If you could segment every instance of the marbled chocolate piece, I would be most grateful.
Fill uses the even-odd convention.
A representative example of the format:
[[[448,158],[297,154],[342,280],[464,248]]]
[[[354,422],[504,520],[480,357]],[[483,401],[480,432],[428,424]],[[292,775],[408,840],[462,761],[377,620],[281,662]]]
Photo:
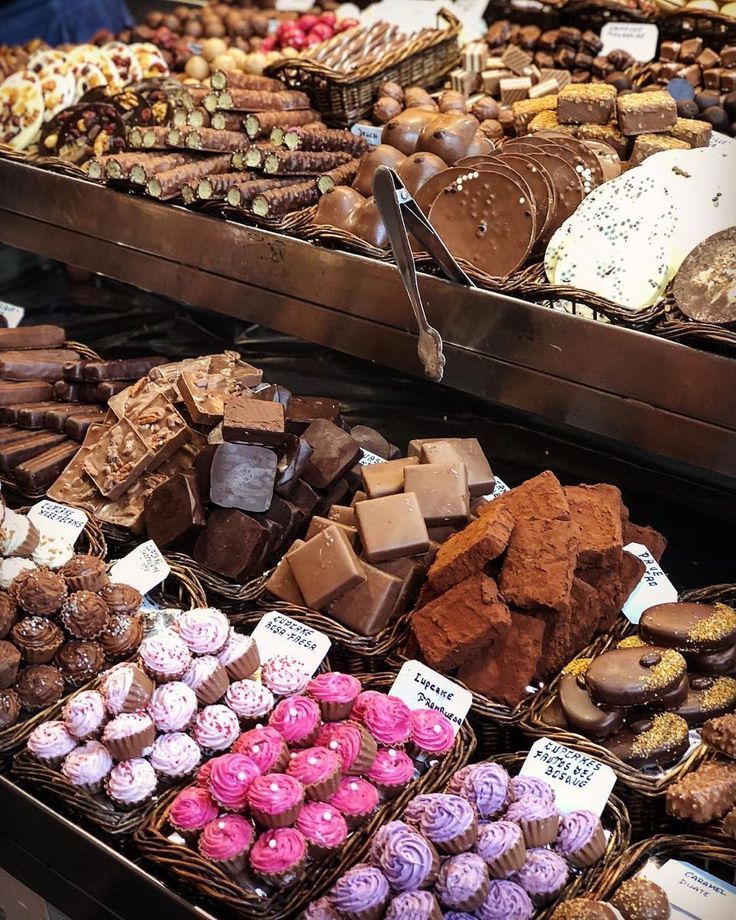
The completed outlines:
[[[210,472],[210,499],[220,507],[237,508],[244,511],[263,512],[267,510],[272,502],[277,465],[277,457],[274,451],[266,448],[242,444],[224,443],[216,448]]]

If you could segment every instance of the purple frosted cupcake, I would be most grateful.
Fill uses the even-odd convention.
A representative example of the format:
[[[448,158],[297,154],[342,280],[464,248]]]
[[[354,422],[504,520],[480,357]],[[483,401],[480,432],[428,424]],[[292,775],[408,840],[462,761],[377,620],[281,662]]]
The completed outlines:
[[[169,811],[168,819],[173,828],[189,840],[193,840],[206,825],[218,817],[218,808],[207,790],[198,786],[193,786],[181,791],[172,802]]]
[[[525,861],[526,855],[526,848],[522,832],[518,824],[507,821],[500,821],[482,825],[479,830],[478,838],[473,850],[484,860],[492,878],[502,879],[521,869]]]
[[[471,805],[464,799],[459,796],[443,794],[434,794],[421,819],[420,830],[442,853],[455,854],[469,851],[477,839],[478,827],[476,815]]]
[[[265,720],[274,708],[274,697],[270,690],[262,683],[247,679],[234,681],[227,689],[225,696],[225,703],[235,712],[244,728],[252,727]]]
[[[382,917],[390,895],[388,881],[380,869],[366,864],[358,864],[344,874],[335,884],[331,893],[332,902],[335,908],[345,920],[378,920]]]
[[[332,900],[330,896],[325,896],[315,901],[311,902],[301,915],[301,920],[341,920],[341,915],[335,910]]]
[[[441,920],[443,915],[435,897],[428,891],[418,891],[414,892],[407,892],[398,896],[392,900],[384,916],[384,920]]]
[[[466,779],[477,765],[467,765],[459,770],[452,776],[447,785],[446,790],[447,794],[460,794],[463,788]]]
[[[95,690],[89,690],[78,693],[65,704],[62,710],[62,718],[69,733],[79,741],[89,740],[99,735],[107,718],[104,701],[102,694]]]
[[[31,733],[27,742],[28,749],[38,761],[51,767],[58,766],[68,754],[77,747],[77,740],[69,732],[64,722],[60,721],[48,721],[37,726]]]
[[[162,779],[169,782],[174,782],[192,776],[199,765],[201,758],[201,750],[195,741],[188,735],[182,732],[174,732],[158,736],[154,742],[153,749],[150,755],[150,761],[151,765]]]
[[[527,851],[527,855],[524,865],[515,875],[513,880],[519,884],[528,894],[536,905],[545,905],[554,900],[562,891],[567,883],[568,875],[568,867],[564,859],[556,853],[548,849],[532,849]]]
[[[498,880],[492,880],[489,885],[489,890],[485,900],[475,912],[474,916],[479,920],[531,920],[534,913],[534,907],[526,891],[518,884],[512,881]]]
[[[143,804],[151,799],[155,792],[157,784],[156,772],[147,760],[140,758],[118,763],[111,771],[105,783],[106,792],[115,805],[122,810],[130,810]]]
[[[472,767],[466,776],[458,794],[469,801],[475,808],[480,817],[486,819],[495,818],[505,810],[513,799],[513,794],[510,778],[507,772],[501,765],[494,763],[482,763]]]
[[[465,911],[473,911],[483,903],[488,893],[490,881],[487,866],[481,857],[476,854],[467,852],[450,857],[442,865],[434,889],[440,902],[443,907]]]
[[[370,861],[374,863],[379,863],[385,846],[387,842],[402,833],[407,833],[411,834],[417,832],[415,828],[410,826],[403,821],[395,820],[383,825],[377,830],[373,836],[370,848],[369,855]]]
[[[439,856],[435,848],[423,835],[404,826],[395,826],[394,832],[383,839],[378,860],[379,865],[392,889],[399,893],[431,887],[435,882],[440,866]],[[402,822],[392,822],[392,825],[398,825]]]
[[[538,848],[553,843],[556,837],[559,824],[559,815],[555,805],[530,795],[527,795],[511,803],[505,814],[505,820],[519,824],[524,836],[525,843],[528,848]]]
[[[551,785],[544,780],[539,778],[529,776],[519,775],[511,779],[511,786],[514,800],[530,795],[536,798],[542,799],[552,805],[556,805],[556,799],[554,791]]]
[[[303,835],[309,846],[311,856],[316,857],[333,852],[344,844],[348,831],[347,824],[343,816],[335,809],[321,802],[311,802],[304,805],[297,819],[296,827]]]
[[[419,794],[412,799],[407,805],[402,816],[404,821],[416,828],[420,827],[422,819],[427,808],[433,799],[433,794]]]
[[[605,852],[606,844],[605,836],[598,816],[588,810],[580,810],[571,812],[560,820],[558,833],[554,848],[558,853],[575,866],[579,868],[587,868],[600,860]]]

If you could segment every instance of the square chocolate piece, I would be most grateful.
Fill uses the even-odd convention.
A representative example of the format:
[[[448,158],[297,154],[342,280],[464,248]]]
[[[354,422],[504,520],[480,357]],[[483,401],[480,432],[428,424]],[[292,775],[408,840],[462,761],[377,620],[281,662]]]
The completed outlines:
[[[576,567],[585,567],[617,565],[621,562],[623,551],[622,520],[622,511],[623,507],[620,490],[614,486],[606,484],[565,487],[564,491],[570,505],[571,519],[580,529],[580,538]]]
[[[467,469],[463,462],[453,463],[431,463],[407,467],[404,474],[406,491],[415,493],[420,509],[428,528],[445,524],[466,523],[470,512]]]
[[[329,527],[334,526],[340,528],[348,539],[353,548],[357,548],[358,540],[358,532],[355,526],[343,524],[334,520],[316,515],[311,520],[306,535],[305,540],[309,540]]]
[[[311,423],[301,436],[312,447],[313,451],[304,470],[303,477],[307,483],[318,489],[327,489],[343,476],[361,457],[361,448],[353,438],[332,422],[325,419],[317,419]]]
[[[243,444],[223,443],[215,451],[210,472],[210,498],[213,503],[222,507],[237,508],[244,511],[257,512],[267,511],[272,503],[277,463],[277,457],[274,451],[266,448]]]
[[[328,518],[333,522],[353,527],[357,527],[354,508],[351,506],[333,505],[328,513]]]
[[[619,127],[624,135],[633,136],[642,134],[659,133],[667,131],[676,125],[677,118],[677,109],[675,100],[666,90],[632,94],[620,96],[617,101],[617,110]]]
[[[367,561],[375,563],[428,552],[430,543],[425,522],[421,512],[417,498],[413,493],[401,493],[401,494],[363,501],[355,506],[358,528]]]
[[[579,536],[578,527],[571,522],[533,519],[525,520],[517,518],[499,578],[499,586],[507,602],[515,607],[528,608],[542,607],[550,611],[559,611],[568,604],[575,568]]]
[[[220,508],[210,514],[205,528],[200,534],[195,544],[193,553],[194,559],[206,568],[226,577],[240,581],[259,574],[259,562],[263,555],[264,545],[268,538],[266,528],[249,516],[237,510]]]
[[[294,396],[290,399],[286,412],[287,430],[293,433],[300,434],[315,420],[320,419],[336,422],[340,413],[340,406],[338,402],[324,398]]]
[[[488,460],[477,438],[447,438],[416,441],[409,442],[409,456],[412,456],[412,446],[418,451],[422,463],[448,463],[461,462],[466,466],[470,496],[486,495],[494,490],[495,480]]]
[[[346,593],[329,605],[328,613],[337,620],[360,635],[372,636],[381,631],[390,621],[403,587],[402,579],[362,562],[362,567],[366,578],[364,582]]]
[[[342,595],[366,581],[366,575],[346,536],[340,527],[333,525],[288,554],[287,559],[293,575],[308,607],[318,609],[325,607]]]
[[[670,132],[671,136],[688,144],[689,148],[704,147],[709,146],[712,133],[712,127],[708,122],[692,119],[678,118],[676,123]]]
[[[560,123],[565,124],[584,124],[588,123],[607,124],[613,114],[616,100],[616,90],[614,86],[603,83],[594,84],[572,84],[564,88],[557,97],[557,116]]]
[[[206,522],[206,515],[197,484],[195,475],[179,473],[155,489],[145,500],[144,514],[147,534],[162,549],[179,540],[185,539],[200,531]]]
[[[647,157],[663,151],[680,149],[685,150],[690,149],[690,145],[686,141],[677,139],[667,134],[643,134],[636,136],[629,161],[632,166],[640,165]]]
[[[304,545],[304,540],[295,540],[290,549],[279,562],[264,586],[266,591],[284,602],[304,607],[306,604],[286,558],[290,552]]]
[[[256,399],[242,395],[228,396],[224,402],[224,412],[222,429],[224,441],[280,446],[285,441],[285,418],[284,407],[280,403]]]
[[[404,474],[406,468],[418,464],[418,457],[408,457],[380,463],[362,464],[360,470],[366,493],[370,499],[378,498],[402,492],[404,488]]]

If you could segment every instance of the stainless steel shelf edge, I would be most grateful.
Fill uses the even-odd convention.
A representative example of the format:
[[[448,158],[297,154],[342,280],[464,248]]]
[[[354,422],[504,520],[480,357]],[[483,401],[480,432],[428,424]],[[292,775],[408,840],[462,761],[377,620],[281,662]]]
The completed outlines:
[[[178,300],[256,322],[421,376],[408,304],[395,267],[174,207],[13,162],[0,160],[0,240],[102,273]],[[736,487],[736,361],[635,332],[566,315],[510,297],[461,287],[423,274],[421,284],[432,323],[439,328],[448,346],[447,385],[546,420],[552,425],[575,429],[638,450],[689,473]]]

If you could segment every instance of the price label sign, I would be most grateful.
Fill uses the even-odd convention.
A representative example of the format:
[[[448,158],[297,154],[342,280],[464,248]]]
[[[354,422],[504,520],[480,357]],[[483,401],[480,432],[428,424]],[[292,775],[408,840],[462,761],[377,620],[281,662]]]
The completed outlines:
[[[651,862],[641,874],[663,888],[669,898],[673,920],[692,920],[697,917],[703,920],[732,920],[736,915],[736,887],[707,872],[691,864],[677,860],[668,860],[661,867]]]
[[[362,451],[362,455],[360,461],[359,460],[360,465],[366,465],[381,464],[386,462],[383,458],[363,448]]]
[[[610,767],[587,755],[569,748],[545,737],[534,743],[520,771],[521,775],[535,777],[547,781],[554,789],[560,813],[564,815],[583,807],[601,816],[616,781],[616,775]]]
[[[378,146],[381,142],[382,130],[382,126],[377,126],[357,123],[352,126],[351,131],[354,135],[364,138],[370,146]]]
[[[72,545],[74,544],[88,521],[87,514],[81,510],[48,500],[42,500],[33,506],[28,513],[28,517],[43,536],[56,538]]]
[[[275,8],[277,11],[281,11],[305,13],[311,9],[315,5],[313,0],[276,0]]]
[[[137,547],[122,559],[113,564],[109,574],[112,582],[127,584],[135,588],[144,595],[165,580],[171,572],[170,567],[154,542],[150,540]]]
[[[328,636],[277,611],[270,611],[264,615],[252,632],[252,636],[258,648],[261,663],[265,663],[275,656],[283,655],[295,658],[302,662],[309,673],[314,674],[331,647],[331,641]]]
[[[647,568],[641,580],[624,604],[623,613],[633,624],[638,624],[642,614],[648,608],[657,604],[675,602],[678,598],[677,591],[650,552],[643,544],[630,543],[623,549],[641,560]]]
[[[13,328],[17,327],[23,319],[25,312],[24,308],[19,306],[13,305],[6,302],[0,301],[0,314],[4,317],[8,327]]]
[[[492,492],[482,497],[488,501],[492,500],[505,493],[510,491],[510,487],[501,479],[495,475],[495,485]]]
[[[472,703],[472,695],[470,691],[436,672],[420,662],[411,659],[403,664],[389,693],[402,699],[410,709],[428,708],[438,710],[444,714],[451,722],[456,735],[464,721]]]
[[[607,22],[601,29],[600,36],[603,46],[600,54],[605,56],[614,50],[623,50],[629,52],[637,62],[644,63],[651,61],[655,58],[659,38],[658,27],[652,23],[620,22]]]

